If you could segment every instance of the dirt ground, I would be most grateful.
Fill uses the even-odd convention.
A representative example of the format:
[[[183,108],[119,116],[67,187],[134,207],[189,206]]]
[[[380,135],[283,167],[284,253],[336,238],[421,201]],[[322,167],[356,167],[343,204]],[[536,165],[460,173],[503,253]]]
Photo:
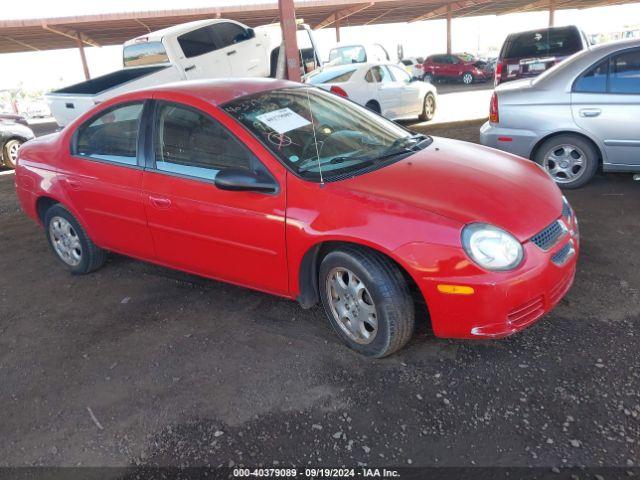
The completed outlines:
[[[84,277],[72,277],[56,262],[39,227],[20,212],[13,188],[13,175],[0,175],[0,465],[314,465],[559,466],[636,466],[640,461],[640,255],[640,184],[624,174],[598,176],[587,188],[566,192],[580,219],[582,250],[575,286],[554,311],[530,329],[501,341],[447,341],[420,334],[400,353],[384,360],[369,360],[351,352],[340,343],[318,307],[305,312],[296,303],[113,255],[104,269]],[[426,128],[429,133],[477,141],[479,122]]]

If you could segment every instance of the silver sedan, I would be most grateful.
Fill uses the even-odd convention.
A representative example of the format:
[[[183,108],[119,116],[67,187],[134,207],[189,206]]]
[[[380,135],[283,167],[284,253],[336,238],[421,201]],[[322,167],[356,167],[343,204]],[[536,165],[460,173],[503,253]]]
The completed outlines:
[[[496,89],[491,100],[490,120],[481,127],[480,138],[482,144],[510,152],[533,160],[542,165],[562,188],[576,188],[585,185],[600,167],[605,171],[640,172],[640,40],[616,42],[596,46],[579,52],[535,79],[527,79],[501,84]]]

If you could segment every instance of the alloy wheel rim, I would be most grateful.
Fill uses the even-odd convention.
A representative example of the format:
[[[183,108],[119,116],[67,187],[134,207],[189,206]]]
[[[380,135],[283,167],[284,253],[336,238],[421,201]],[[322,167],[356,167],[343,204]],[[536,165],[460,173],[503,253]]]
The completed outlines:
[[[434,112],[434,100],[432,96],[428,95],[427,96],[425,100],[425,110],[426,116],[427,118],[431,118],[433,116]]]
[[[377,311],[372,298],[365,284],[351,271],[343,267],[336,267],[329,272],[326,282],[326,290],[332,315],[335,321],[348,338],[359,344],[369,344],[375,339],[378,329]]]
[[[14,141],[9,147],[8,152],[11,163],[15,165],[17,159],[18,153],[20,147],[20,143],[16,141]]]
[[[466,84],[470,84],[472,80],[472,76],[468,73],[463,76],[463,82]]]
[[[54,216],[50,222],[49,227],[49,231],[54,249],[60,258],[67,264],[71,266],[78,266],[82,260],[82,248],[79,236],[73,226],[64,217]]]
[[[586,155],[581,149],[574,145],[566,144],[562,144],[551,149],[544,155],[544,168],[557,183],[569,183],[577,180],[585,173],[585,163]]]

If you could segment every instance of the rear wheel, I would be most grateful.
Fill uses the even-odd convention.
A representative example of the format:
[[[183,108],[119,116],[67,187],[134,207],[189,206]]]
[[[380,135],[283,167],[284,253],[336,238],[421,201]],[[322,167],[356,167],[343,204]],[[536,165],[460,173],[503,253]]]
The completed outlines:
[[[542,144],[535,154],[534,160],[546,170],[559,187],[568,189],[579,188],[591,180],[597,170],[599,161],[597,151],[590,142],[578,136],[567,134],[550,138]]]
[[[462,75],[462,81],[465,85],[469,85],[473,83],[474,79],[473,75],[469,72],[467,72]]]
[[[3,157],[4,165],[9,168],[15,169],[18,153],[19,149],[23,142],[18,139],[11,139],[4,144],[3,151]]]
[[[423,108],[422,112],[419,117],[419,121],[428,121],[432,120],[435,114],[436,108],[436,102],[435,97],[430,91],[425,97],[423,103]]]
[[[381,109],[379,103],[373,100],[370,101],[365,104],[365,107],[372,111],[377,112],[375,113],[381,114]]]
[[[323,306],[331,324],[336,332],[349,347],[364,355],[379,358],[389,355],[403,347],[410,339],[414,330],[415,315],[414,304],[406,281],[399,269],[392,261],[378,253],[350,247],[330,252],[325,256],[320,266],[319,279],[320,294]]]
[[[48,242],[58,259],[74,274],[84,274],[89,273],[101,267],[106,262],[106,251],[95,245],[88,236],[83,228],[71,213],[60,204],[56,204],[47,210],[44,216],[44,225]]]

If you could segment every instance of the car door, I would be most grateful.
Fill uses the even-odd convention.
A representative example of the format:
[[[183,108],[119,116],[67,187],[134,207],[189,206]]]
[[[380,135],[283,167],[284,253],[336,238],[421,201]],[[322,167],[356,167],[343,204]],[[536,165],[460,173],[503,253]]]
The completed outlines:
[[[160,99],[155,108],[152,144],[148,144],[147,167],[143,181],[143,189],[149,226],[158,262],[186,271],[279,294],[287,294],[288,288],[285,243],[285,170],[273,175],[240,140],[208,112]],[[280,185],[277,193],[268,194],[249,191],[231,191],[218,189],[214,182],[217,173],[228,168],[258,171],[274,179]]]
[[[422,99],[420,98],[421,90],[418,82],[413,82],[410,74],[409,74],[403,69],[395,65],[387,65],[395,81],[402,85],[401,89],[400,98],[402,103],[401,110],[403,115],[414,115],[420,113],[422,109]]]
[[[381,107],[381,114],[389,118],[396,118],[402,115],[403,110],[401,97],[403,85],[394,79],[385,65],[379,65],[371,68],[372,75],[376,82],[377,97]]]
[[[212,25],[208,25],[186,33],[177,38],[178,43],[183,53],[183,62],[185,75],[187,79],[219,78],[231,76],[232,72],[231,67],[231,62],[226,50],[217,42]]]
[[[227,21],[213,24],[211,28],[217,45],[219,45],[220,52],[226,55],[230,63],[231,75],[239,77],[264,76],[268,75],[267,64],[267,58],[264,50],[260,44],[255,38],[255,35],[252,29],[248,29],[236,23]]]
[[[60,173],[71,205],[76,208],[93,241],[103,248],[137,257],[148,258],[153,255],[153,248],[146,222],[146,216],[142,199],[142,186],[143,166],[138,147],[140,123],[145,105],[143,100],[120,103],[102,111],[78,127],[72,138],[70,152],[60,166]]]
[[[606,163],[614,166],[640,165],[640,47],[619,52],[598,63],[578,78],[574,84],[571,99],[573,118],[577,125],[604,146]]]

